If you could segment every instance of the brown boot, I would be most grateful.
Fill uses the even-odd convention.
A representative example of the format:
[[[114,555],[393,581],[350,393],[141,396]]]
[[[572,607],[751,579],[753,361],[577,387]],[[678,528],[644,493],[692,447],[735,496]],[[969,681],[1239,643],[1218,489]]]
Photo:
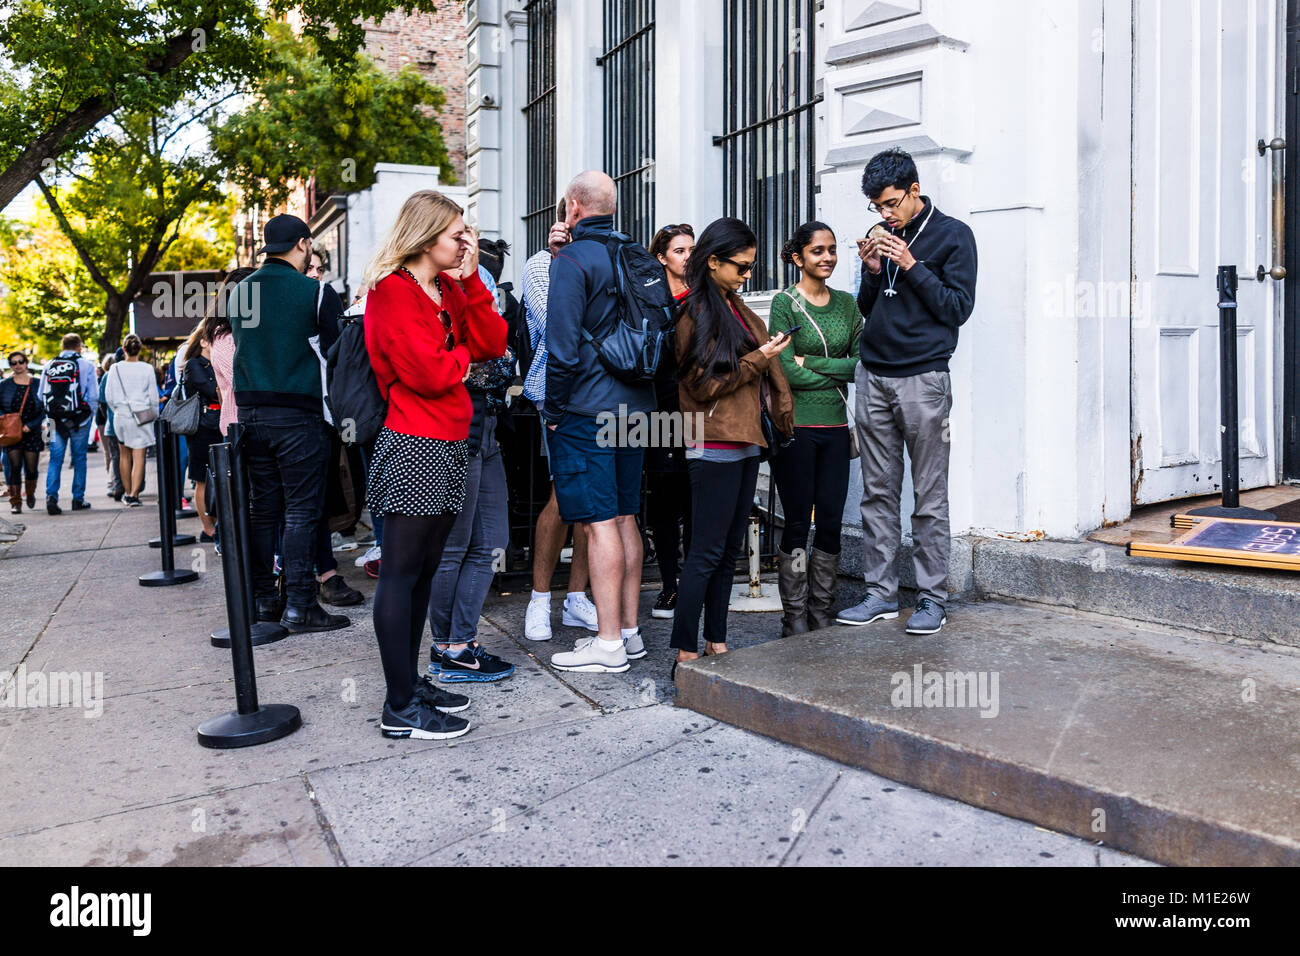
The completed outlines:
[[[808,576],[806,564],[807,558],[803,552],[793,555],[778,551],[778,586],[784,612],[782,619],[782,638],[808,632],[807,606],[808,594]]]
[[[22,508],[21,485],[7,485],[7,491],[11,506],[11,512],[14,514],[21,514]]]
[[[812,550],[809,559],[809,589],[810,593],[808,608],[809,624],[812,629],[820,629],[834,624],[836,613],[834,609],[840,554],[831,554]]]
[[[38,479],[29,477],[26,481],[26,501],[28,508],[35,509],[37,483]]]

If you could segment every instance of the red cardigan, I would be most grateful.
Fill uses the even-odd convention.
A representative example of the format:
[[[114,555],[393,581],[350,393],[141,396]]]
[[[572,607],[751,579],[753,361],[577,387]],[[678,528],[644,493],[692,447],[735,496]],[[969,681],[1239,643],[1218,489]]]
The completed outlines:
[[[421,287],[400,270],[381,280],[367,296],[364,323],[366,345],[381,394],[389,404],[384,426],[398,433],[451,441],[468,438],[473,406],[462,380],[470,363],[498,358],[506,352],[507,322],[496,312],[493,296],[476,273],[461,284],[444,277],[441,283],[443,306],[451,317],[457,345],[449,352],[445,347],[446,334],[437,307]]]

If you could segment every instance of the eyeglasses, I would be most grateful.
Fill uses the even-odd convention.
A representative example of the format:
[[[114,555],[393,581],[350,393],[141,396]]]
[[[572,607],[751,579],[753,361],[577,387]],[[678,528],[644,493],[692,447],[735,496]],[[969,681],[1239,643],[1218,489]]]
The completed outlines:
[[[734,266],[741,276],[752,274],[755,262],[741,263],[727,257],[719,256],[719,260],[730,264]]]
[[[878,213],[886,211],[892,211],[898,208],[902,201],[907,198],[907,195],[893,199],[880,203],[870,202],[869,207],[871,210]]]

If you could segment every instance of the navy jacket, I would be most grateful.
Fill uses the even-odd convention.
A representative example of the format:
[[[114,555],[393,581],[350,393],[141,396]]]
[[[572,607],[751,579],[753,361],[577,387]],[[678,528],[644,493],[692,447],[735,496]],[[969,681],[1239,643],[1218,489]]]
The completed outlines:
[[[629,411],[652,413],[656,407],[653,382],[633,385],[621,382],[609,374],[600,363],[594,347],[581,336],[582,326],[598,337],[611,331],[618,320],[618,302],[612,265],[604,239],[613,229],[613,216],[592,216],[579,221],[573,231],[573,240],[552,260],[547,305],[546,346],[546,385],[543,417],[548,424],[557,424],[566,412],[593,417],[604,411],[617,413],[621,404]]]
[[[976,280],[976,244],[969,226],[940,212],[924,195],[924,208],[900,232],[917,262],[909,271],[898,270],[887,260],[883,260],[881,272],[873,276],[864,264],[857,302],[865,323],[860,342],[860,357],[867,371],[887,377],[907,377],[930,371],[948,371],[948,362],[957,344],[959,327],[970,317],[973,309]],[[885,295],[891,276],[895,295]]]

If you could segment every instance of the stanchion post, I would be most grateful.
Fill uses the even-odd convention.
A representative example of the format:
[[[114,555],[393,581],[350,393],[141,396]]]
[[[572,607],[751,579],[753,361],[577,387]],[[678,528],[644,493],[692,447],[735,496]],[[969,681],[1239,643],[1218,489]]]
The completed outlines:
[[[172,432],[168,423],[160,418],[155,420],[156,456],[158,471],[160,507],[165,499],[167,507],[172,510],[171,531],[172,546],[186,546],[195,543],[197,539],[192,534],[182,534],[177,531],[175,522],[180,513],[177,509],[179,504],[179,484],[175,477],[179,469],[179,452],[176,444],[177,436]],[[157,548],[161,547],[162,540],[160,529],[160,537],[152,539],[148,542],[150,547]],[[167,483],[163,484],[165,474]]]
[[[158,418],[155,422],[155,430],[159,510],[159,542],[162,570],[141,575],[138,580],[141,586],[151,587],[168,586],[191,582],[198,578],[198,572],[191,569],[176,570],[174,562],[174,547],[176,540],[174,509],[169,498],[171,461],[167,446],[170,430],[164,419]],[[190,539],[186,543],[194,542],[193,536],[184,536]]]

